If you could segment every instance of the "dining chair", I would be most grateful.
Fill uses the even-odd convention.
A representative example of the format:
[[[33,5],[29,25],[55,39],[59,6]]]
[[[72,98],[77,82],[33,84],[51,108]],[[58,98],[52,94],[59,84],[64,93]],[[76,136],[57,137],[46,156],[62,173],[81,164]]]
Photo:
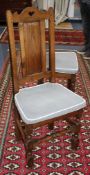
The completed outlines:
[[[62,80],[67,80],[67,88],[73,91],[75,91],[76,80],[76,76],[79,70],[78,60],[79,54],[74,51],[70,50],[68,50],[62,49],[64,50],[56,51],[55,52],[55,75],[56,77],[61,79]],[[49,64],[49,54],[47,50],[46,54],[47,62],[47,67]]]
[[[56,77],[55,68],[55,38],[54,15],[52,7],[47,11],[40,11],[33,7],[26,7],[22,12],[18,14],[17,12],[13,13],[8,9],[6,13],[7,20],[7,24],[9,36],[10,57],[13,87],[14,107],[15,131],[17,139],[18,140],[22,139],[25,146],[27,163],[29,167],[33,167],[34,157],[32,151],[36,145],[44,141],[48,141],[54,137],[59,137],[70,133],[71,141],[71,148],[76,150],[79,145],[80,122],[80,118],[82,117],[84,107],[87,105],[85,99],[61,84],[55,81]],[[43,128],[41,126],[47,125],[51,135],[47,134],[43,137],[42,136],[38,139],[33,138],[33,133],[37,127]],[[48,21],[49,38],[48,63],[47,67],[47,51],[45,35],[45,22],[46,18]],[[58,131],[55,126],[56,121],[60,122],[62,121],[66,121],[67,125]],[[15,40],[15,28],[18,28],[19,39],[18,44]],[[38,80],[44,80],[40,83],[38,85]]]

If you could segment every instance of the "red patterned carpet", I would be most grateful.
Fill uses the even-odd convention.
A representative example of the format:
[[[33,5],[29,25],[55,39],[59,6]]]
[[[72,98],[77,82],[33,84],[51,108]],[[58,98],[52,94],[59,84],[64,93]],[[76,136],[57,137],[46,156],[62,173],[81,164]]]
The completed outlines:
[[[59,138],[58,136],[55,140],[54,138],[54,142],[50,141],[51,142],[45,142],[40,145],[37,146],[33,151],[34,161],[34,165],[33,169],[28,169],[25,156],[25,151],[24,146],[22,142],[17,142],[15,136],[15,128],[13,116],[14,116],[13,110],[12,97],[12,87],[10,75],[10,65],[8,64],[4,78],[5,80],[2,85],[4,93],[2,93],[2,97],[3,101],[1,104],[1,110],[0,127],[0,161],[1,165],[0,172],[1,175],[90,175],[90,107],[89,103],[90,95],[90,80],[88,76],[88,74],[86,70],[86,66],[81,58],[79,59],[79,63],[80,69],[78,75],[77,73],[76,93],[77,93],[84,97],[87,101],[87,107],[85,108],[83,117],[81,120],[80,144],[80,146],[77,151],[75,151],[71,150],[70,143],[70,137],[71,136],[67,135],[64,137]],[[37,128],[34,133],[35,136],[39,136],[41,132],[41,134],[46,132],[46,127],[43,127],[41,131],[40,128]],[[4,90],[7,89],[6,91]]]
[[[55,31],[55,39],[56,43],[62,44],[75,45],[83,45],[84,39],[83,33],[82,30],[80,30],[72,29],[74,30],[70,29],[62,29],[64,30],[60,29],[58,30],[57,28]],[[1,41],[2,42],[6,42],[4,43],[8,42],[8,34],[7,27],[6,29],[2,36]],[[16,28],[15,31],[16,41],[18,41],[18,31]],[[48,40],[48,32],[46,32],[46,40]]]

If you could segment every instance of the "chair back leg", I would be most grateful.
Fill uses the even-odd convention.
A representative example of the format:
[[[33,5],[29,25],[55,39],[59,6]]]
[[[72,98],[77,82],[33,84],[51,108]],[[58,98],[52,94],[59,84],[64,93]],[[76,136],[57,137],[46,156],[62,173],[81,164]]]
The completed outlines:
[[[68,89],[73,90],[71,91],[75,92],[75,86],[76,78],[76,74],[73,74],[71,78],[71,79],[68,80],[68,86],[67,84]]]
[[[76,117],[75,121],[72,125],[74,132],[72,134],[71,143],[71,147],[73,150],[77,150],[79,145],[79,135],[81,126],[80,121],[81,118],[83,113],[83,110],[79,110],[81,111],[76,115]]]

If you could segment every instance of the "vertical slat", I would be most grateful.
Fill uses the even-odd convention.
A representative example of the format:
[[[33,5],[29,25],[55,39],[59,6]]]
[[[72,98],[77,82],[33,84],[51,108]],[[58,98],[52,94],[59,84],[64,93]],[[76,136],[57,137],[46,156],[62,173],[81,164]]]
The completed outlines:
[[[13,82],[13,83],[14,89],[13,87],[14,93],[17,92],[19,87],[18,86],[17,71],[17,63],[16,54],[15,39],[14,32],[13,21],[13,17],[10,11],[7,11],[7,16],[6,14],[7,18],[7,23],[9,36],[9,40],[10,54],[11,64],[12,68],[12,72],[13,76],[12,74]]]
[[[27,75],[26,74],[26,64],[25,66],[26,60],[25,48],[24,37],[24,24],[23,23],[19,23],[18,27],[19,29],[20,43],[21,55],[22,69],[23,76]]]
[[[45,20],[41,21],[40,22],[41,36],[41,52],[42,66],[42,72],[46,72],[46,51],[45,38]]]
[[[54,19],[54,13],[52,9],[51,10],[51,15],[49,21],[49,35],[50,49],[50,60],[52,75],[52,82],[55,78],[55,28],[54,24],[55,26]]]
[[[29,74],[32,66],[33,65],[29,63],[29,58],[31,63],[32,62],[31,57],[31,55],[29,55],[30,46],[31,42],[29,39],[30,36],[29,27],[28,23],[24,23],[24,41],[25,47],[26,59],[25,57],[26,61],[25,60],[26,64],[26,74]]]
[[[26,57],[27,61],[26,66],[27,73],[30,74],[36,73],[41,71],[41,57],[40,50],[41,52],[40,47],[40,28],[39,21],[35,22],[29,23],[24,24],[24,37],[25,49]]]

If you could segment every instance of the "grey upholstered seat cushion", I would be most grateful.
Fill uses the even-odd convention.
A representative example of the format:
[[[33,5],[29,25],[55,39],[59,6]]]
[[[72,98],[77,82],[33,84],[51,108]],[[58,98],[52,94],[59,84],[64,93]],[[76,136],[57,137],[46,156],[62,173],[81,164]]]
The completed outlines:
[[[20,114],[23,121],[28,124],[38,123],[38,122],[46,120],[59,116],[69,113],[73,111],[76,111],[86,106],[86,102],[82,97],[78,95],[61,85],[57,83],[48,83],[50,82],[39,85],[32,87],[24,88],[19,91],[20,92],[15,95],[15,102],[18,110]]]
[[[76,53],[72,51],[72,52],[67,51],[63,52],[62,51],[60,52],[55,52],[55,71],[61,73],[65,73],[74,74],[78,72],[78,63],[77,54]],[[47,55],[47,68],[49,64],[48,62],[49,58],[48,59],[49,56],[48,51],[46,55]]]

